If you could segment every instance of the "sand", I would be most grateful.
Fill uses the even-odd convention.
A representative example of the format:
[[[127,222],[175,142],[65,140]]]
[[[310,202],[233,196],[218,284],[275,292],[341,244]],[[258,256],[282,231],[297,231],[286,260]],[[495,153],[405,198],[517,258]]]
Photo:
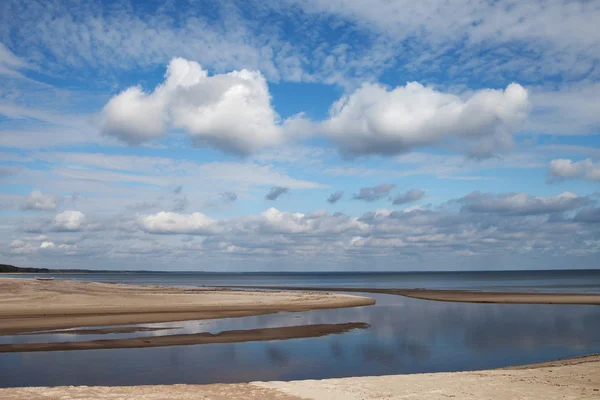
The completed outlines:
[[[309,292],[270,292],[172,288],[152,286],[137,286],[71,281],[39,281],[19,279],[0,279],[0,334],[26,332],[42,329],[59,329],[90,326],[189,320],[254,315],[282,311],[304,311],[314,309],[361,306],[375,303],[367,297],[312,292],[316,290],[385,293],[435,300],[507,303],[570,304],[600,304],[600,295],[510,293],[385,289],[296,288],[314,290]],[[138,386],[124,387],[68,387],[0,389],[0,398],[5,400],[36,399],[74,400],[79,399],[243,399],[286,400],[301,399],[334,400],[383,399],[512,399],[600,399],[600,355],[577,359],[496,370],[467,372],[364,377],[284,382],[257,382],[237,384]],[[348,323],[233,331],[213,335],[208,333],[127,339],[142,347],[146,346],[145,340],[167,341],[171,345],[191,340],[221,340],[225,341],[270,340],[305,336],[307,332],[319,335],[338,333],[362,327],[360,323]],[[74,345],[97,346],[99,341],[84,341]],[[73,346],[65,343],[32,345]]]
[[[311,287],[274,286],[260,287],[264,289],[281,290],[304,290],[334,292],[376,293],[381,294],[399,295],[407,297],[429,300],[455,302],[484,303],[515,304],[561,304],[584,305],[600,305],[600,294],[592,294],[554,293],[529,293],[507,292],[470,291],[462,290],[446,290],[410,289],[366,288]],[[255,286],[236,286],[236,288],[259,288]]]
[[[87,341],[38,343],[0,344],[0,353],[20,352],[87,350],[130,348],[138,348],[225,343],[237,343],[253,341],[261,341],[282,340],[323,336],[343,333],[356,329],[365,329],[369,327],[367,323],[353,322],[337,324],[319,324],[256,329],[223,331],[215,334],[207,332],[202,333],[136,337],[121,339],[110,339]]]
[[[316,292],[286,292],[249,291],[221,289],[192,289],[169,287],[115,284],[65,280],[43,281],[14,278],[0,278],[0,334],[14,334],[39,330],[51,330],[80,327],[192,320],[258,315],[283,311],[295,312],[322,309],[371,305],[376,302],[368,297]]]
[[[510,369],[466,372],[383,376],[283,382],[257,382],[238,384],[133,386],[129,387],[69,387],[0,389],[0,398],[7,400],[44,399],[48,400],[113,399],[204,399],[227,400],[250,399],[263,400],[296,400],[303,399],[326,400],[406,399],[425,400],[454,398],[464,400],[486,399],[490,400],[561,399],[600,399],[600,356],[590,356],[576,359]]]

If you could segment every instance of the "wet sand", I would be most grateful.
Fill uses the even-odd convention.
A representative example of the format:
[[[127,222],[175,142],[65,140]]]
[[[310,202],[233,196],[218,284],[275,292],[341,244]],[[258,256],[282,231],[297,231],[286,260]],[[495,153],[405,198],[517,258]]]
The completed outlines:
[[[496,292],[457,290],[404,289],[370,288],[313,287],[278,286],[262,286],[261,289],[284,290],[308,290],[312,291],[370,293],[397,295],[420,299],[453,302],[482,303],[515,304],[561,304],[584,305],[600,305],[600,294],[549,293],[540,293]],[[260,288],[256,286],[235,286],[235,288]]]
[[[49,334],[84,335],[94,335],[117,334],[129,333],[146,332],[151,332],[166,331],[175,329],[179,329],[182,327],[161,327],[157,328],[153,327],[133,326],[124,326],[122,327],[94,328],[74,329],[49,330],[26,333],[20,335],[45,335]]]
[[[120,325],[248,316],[287,311],[292,312],[371,305],[376,302],[368,297],[316,292],[284,292],[250,291],[223,289],[193,289],[169,287],[114,284],[65,280],[43,281],[14,278],[0,278],[0,334],[15,334],[43,330],[51,330],[92,326]]]
[[[307,325],[258,329],[225,331],[213,334],[207,332],[192,334],[185,334],[139,337],[119,339],[67,342],[33,343],[9,344],[0,344],[0,353],[20,352],[55,351],[113,349],[126,348],[137,348],[224,343],[238,343],[255,341],[285,340],[290,339],[316,337],[344,333],[354,329],[365,329],[370,326],[365,323],[356,323],[328,324]]]
[[[428,400],[454,398],[464,400],[486,399],[490,400],[561,399],[600,399],[600,355],[586,357],[522,367],[518,369],[506,369],[468,372],[381,376],[283,382],[257,382],[238,384],[134,386],[126,387],[49,387],[0,389],[0,398],[7,400],[44,399],[48,400],[105,399],[170,399],[259,400],[314,400],[405,399]]]

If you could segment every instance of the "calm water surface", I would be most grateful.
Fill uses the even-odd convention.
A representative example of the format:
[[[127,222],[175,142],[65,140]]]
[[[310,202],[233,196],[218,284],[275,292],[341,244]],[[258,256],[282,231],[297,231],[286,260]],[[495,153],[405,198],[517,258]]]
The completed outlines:
[[[174,329],[131,334],[81,335],[72,334],[0,336],[0,343],[10,343],[110,339],[125,337],[220,331],[324,323],[367,322],[370,328],[325,337],[248,343],[181,346],[155,348],[0,354],[0,386],[81,385],[117,385],[230,382],[261,380],[317,379],[335,377],[481,369],[536,362],[600,352],[600,306],[475,304],[434,302],[389,295],[366,294],[377,299],[377,305],[359,308],[278,314],[234,319],[194,321],[142,325]],[[286,285],[400,287],[431,287],[512,290],[575,291],[598,292],[600,277],[598,272],[588,272],[585,276],[570,274],[521,275],[521,279],[511,275],[481,276],[400,276],[396,275],[368,276],[352,275],[336,280],[332,277],[316,275],[270,276],[212,276],[208,278],[195,275],[139,274],[101,274],[74,276],[79,279],[192,286],[209,285]]]

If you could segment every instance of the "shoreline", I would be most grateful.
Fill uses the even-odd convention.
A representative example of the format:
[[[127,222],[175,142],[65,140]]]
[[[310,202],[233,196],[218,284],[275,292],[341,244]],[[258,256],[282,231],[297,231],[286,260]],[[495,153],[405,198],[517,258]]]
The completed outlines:
[[[0,388],[0,397],[7,400],[51,399],[72,400],[84,398],[105,399],[123,398],[136,399],[158,398],[166,400],[179,399],[204,399],[309,400],[410,399],[431,400],[445,398],[502,400],[511,399],[531,399],[534,392],[536,398],[596,399],[600,397],[600,354],[499,369],[458,372],[448,372],[339,378],[315,380],[281,381],[197,385],[191,384],[122,386],[72,386]]]
[[[425,300],[443,301],[448,302],[505,304],[553,304],[576,305],[600,305],[600,294],[555,293],[537,292],[502,292],[459,290],[425,289],[364,288],[317,287],[295,286],[218,286],[222,288],[265,289],[299,291],[305,290],[310,291],[359,293],[368,293],[396,295]]]
[[[316,292],[299,292],[281,291],[277,292],[203,288],[195,289],[164,286],[129,285],[66,280],[42,281],[14,278],[0,278],[0,335],[15,334],[45,330],[54,330],[83,327],[165,322],[252,316],[282,312],[291,312],[364,306],[376,304],[370,297]]]

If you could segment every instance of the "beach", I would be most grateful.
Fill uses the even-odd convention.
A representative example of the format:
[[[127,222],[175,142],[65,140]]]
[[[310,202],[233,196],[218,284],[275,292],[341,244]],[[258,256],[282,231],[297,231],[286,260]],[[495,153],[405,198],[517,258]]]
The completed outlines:
[[[281,312],[295,313],[305,311],[368,306],[376,303],[367,293],[402,296],[433,301],[426,304],[464,303],[600,305],[600,294],[490,292],[451,290],[309,287],[229,288],[190,288],[167,286],[133,285],[65,280],[41,281],[30,279],[0,278],[0,335],[29,335],[31,340],[0,344],[0,354],[15,354],[22,358],[34,353],[48,354],[65,352],[81,354],[104,349],[136,349],[194,345],[257,343],[280,343],[289,339],[302,339],[333,335],[343,337],[347,331],[366,332],[370,329],[369,321],[351,320],[299,320],[286,326],[248,326],[243,322],[235,329],[179,334],[162,333],[135,337],[115,337],[110,335],[145,333],[169,329],[164,327],[134,325],[144,323],[178,322],[236,317],[259,316]],[[153,385],[118,386],[102,386],[9,387],[0,389],[0,398],[9,400],[26,399],[267,399],[323,399],[422,399],[427,400],[445,398],[476,399],[520,399],[543,398],[600,399],[600,356],[594,355],[545,363],[468,372],[411,373],[374,376],[347,375],[343,378],[304,380],[235,380],[240,383]],[[407,355],[418,363],[420,357],[437,357],[415,344],[407,343]],[[40,335],[66,335],[82,335],[79,340],[45,342]],[[394,336],[401,334],[407,325],[396,325]],[[285,353],[274,352],[275,361],[285,359]],[[403,316],[409,311],[403,306],[394,310]],[[337,354],[333,350],[320,356],[328,358]],[[88,336],[102,335],[102,339],[86,340]],[[420,319],[436,318],[435,314]],[[293,358],[285,362],[293,364]]]
[[[283,311],[292,312],[373,305],[375,301],[367,297],[317,292],[263,291],[249,291],[221,289],[206,289],[114,284],[66,280],[40,281],[29,279],[0,278],[0,334],[14,334],[42,330],[51,330],[90,326],[101,326],[238,317],[274,313]]]
[[[44,399],[49,400],[101,399],[189,399],[240,400],[244,399],[269,400],[314,400],[411,399],[428,400],[452,398],[463,399],[515,400],[536,399],[600,399],[600,355],[508,369],[465,372],[381,376],[283,382],[256,382],[237,384],[134,386],[118,387],[45,387],[0,389],[0,397],[6,400]]]

